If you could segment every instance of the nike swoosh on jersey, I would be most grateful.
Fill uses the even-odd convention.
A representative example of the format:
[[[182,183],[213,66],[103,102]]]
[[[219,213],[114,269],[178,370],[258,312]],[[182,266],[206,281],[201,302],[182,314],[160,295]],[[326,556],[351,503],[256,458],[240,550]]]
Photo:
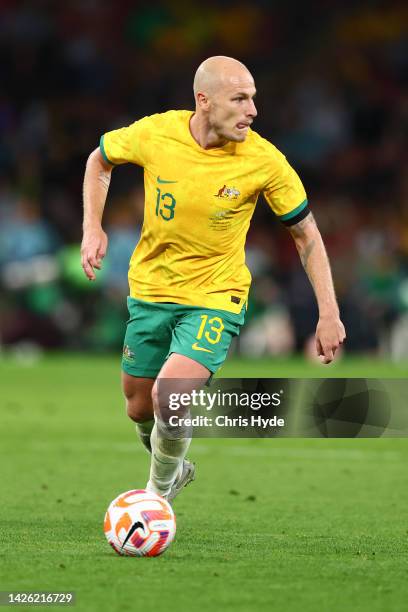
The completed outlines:
[[[212,353],[215,351],[198,346],[198,344],[197,342],[192,345],[193,350],[202,351]]]
[[[157,178],[157,182],[160,184],[169,184],[176,183],[179,181],[167,180],[161,179],[159,175]]]

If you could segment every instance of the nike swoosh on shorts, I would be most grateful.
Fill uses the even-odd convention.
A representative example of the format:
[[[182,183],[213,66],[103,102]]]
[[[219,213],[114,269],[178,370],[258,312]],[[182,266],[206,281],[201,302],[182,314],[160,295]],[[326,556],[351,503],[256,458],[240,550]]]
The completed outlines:
[[[198,346],[198,344],[197,342],[192,345],[193,350],[202,351],[212,353],[215,352],[209,349]]]

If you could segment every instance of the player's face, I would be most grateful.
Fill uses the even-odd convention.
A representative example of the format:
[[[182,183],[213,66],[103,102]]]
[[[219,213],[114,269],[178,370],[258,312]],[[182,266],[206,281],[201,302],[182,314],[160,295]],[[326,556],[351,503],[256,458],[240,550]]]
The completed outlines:
[[[250,74],[238,77],[230,77],[227,83],[212,96],[209,112],[209,121],[212,128],[220,137],[230,141],[241,142],[245,140],[250,126],[257,115],[257,111],[253,99],[256,93],[254,82]]]

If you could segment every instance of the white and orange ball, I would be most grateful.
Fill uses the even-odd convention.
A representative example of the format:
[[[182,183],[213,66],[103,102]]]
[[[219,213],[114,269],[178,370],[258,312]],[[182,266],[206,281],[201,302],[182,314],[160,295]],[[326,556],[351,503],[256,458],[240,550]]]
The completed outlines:
[[[172,507],[165,499],[154,493],[141,489],[137,490],[131,490],[121,494],[112,501],[105,515],[104,526],[104,532],[109,543],[118,554],[130,556],[158,556],[166,550],[174,538],[176,531],[176,519]]]

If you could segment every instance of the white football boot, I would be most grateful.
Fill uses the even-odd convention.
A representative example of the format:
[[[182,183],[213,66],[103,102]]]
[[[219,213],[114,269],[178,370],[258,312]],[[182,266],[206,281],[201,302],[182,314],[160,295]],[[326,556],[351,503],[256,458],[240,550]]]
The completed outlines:
[[[169,493],[166,498],[171,505],[176,496],[180,493],[182,489],[195,479],[195,464],[185,459],[183,461],[183,466],[181,474],[176,480],[173,484]]]

